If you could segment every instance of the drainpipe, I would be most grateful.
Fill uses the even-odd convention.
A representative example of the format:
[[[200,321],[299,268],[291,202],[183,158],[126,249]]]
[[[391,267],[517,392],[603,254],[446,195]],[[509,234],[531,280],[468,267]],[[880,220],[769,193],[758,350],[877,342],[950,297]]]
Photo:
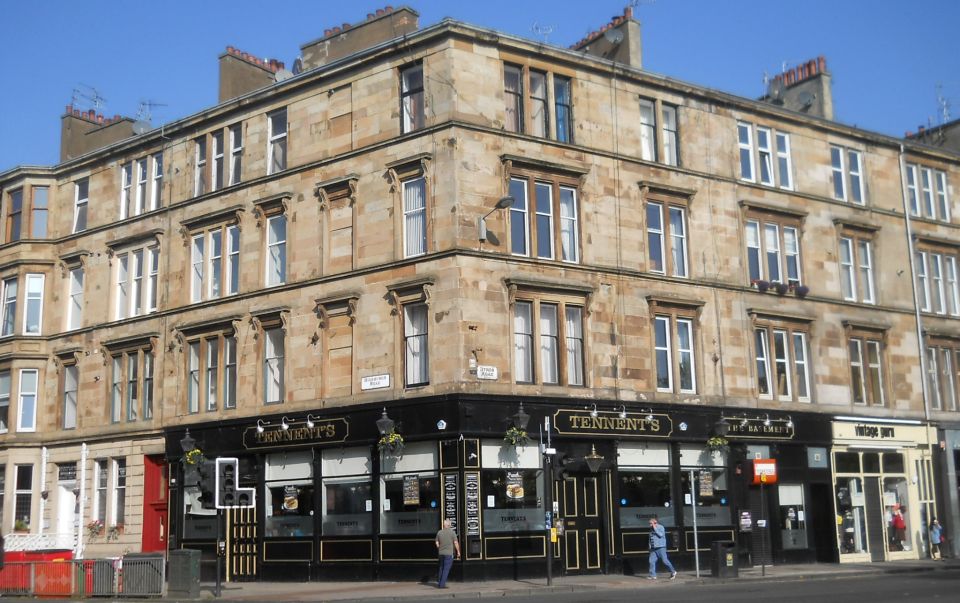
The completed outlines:
[[[86,443],[82,443],[81,447],[79,485],[79,510],[76,520],[75,559],[82,559],[84,550],[83,535],[83,520],[85,512],[86,492],[86,471],[88,456],[88,448]]]
[[[46,486],[46,474],[48,455],[48,450],[46,446],[42,446],[41,451],[40,492],[41,492],[40,501],[39,520],[38,535],[42,535],[44,530],[44,524],[46,501],[46,497],[43,493],[48,492]]]
[[[919,302],[919,292],[917,284],[914,247],[910,209],[908,205],[908,197],[906,181],[905,150],[901,142],[899,153],[899,161],[901,180],[901,193],[905,219],[911,282],[913,294],[916,334],[918,338],[918,349],[921,372],[921,387],[923,400],[924,418],[928,424],[927,429],[929,440],[929,423],[930,419],[926,359],[922,319]]]

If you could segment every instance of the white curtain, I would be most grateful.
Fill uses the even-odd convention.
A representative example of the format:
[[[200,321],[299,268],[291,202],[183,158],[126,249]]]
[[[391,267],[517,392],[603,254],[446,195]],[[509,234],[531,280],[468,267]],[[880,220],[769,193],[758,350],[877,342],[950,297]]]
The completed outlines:
[[[515,370],[515,382],[529,382],[533,381],[532,366],[532,305],[528,302],[516,302],[514,311]]]
[[[584,362],[583,353],[582,309],[578,307],[565,307],[565,319],[567,374],[567,385],[583,385]]]
[[[405,258],[424,254],[426,250],[426,226],[425,203],[425,179],[421,177],[403,183],[404,218],[405,250]]]
[[[541,303],[540,310],[541,370],[543,383],[558,383],[558,348],[557,333],[558,329],[557,306]]]
[[[561,234],[562,260],[572,262],[578,262],[578,240],[577,223],[576,190],[565,187],[560,187],[560,196]]]

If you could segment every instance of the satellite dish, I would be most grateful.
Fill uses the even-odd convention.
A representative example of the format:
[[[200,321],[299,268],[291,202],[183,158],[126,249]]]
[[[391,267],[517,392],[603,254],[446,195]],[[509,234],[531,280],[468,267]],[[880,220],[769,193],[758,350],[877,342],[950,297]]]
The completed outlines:
[[[292,69],[292,75],[296,75],[300,74],[303,70],[303,63],[302,58],[298,56],[293,62]]]
[[[288,79],[294,76],[294,73],[286,69],[279,69],[275,74],[275,81],[280,82]]]
[[[146,120],[136,120],[132,126],[134,134],[140,135],[152,129],[150,122]]]
[[[607,30],[602,34],[605,40],[612,44],[619,44],[623,39],[623,32],[619,29],[612,28]]]
[[[807,91],[803,91],[798,94],[797,99],[799,104],[805,109],[810,108],[813,104],[815,99],[814,95]]]

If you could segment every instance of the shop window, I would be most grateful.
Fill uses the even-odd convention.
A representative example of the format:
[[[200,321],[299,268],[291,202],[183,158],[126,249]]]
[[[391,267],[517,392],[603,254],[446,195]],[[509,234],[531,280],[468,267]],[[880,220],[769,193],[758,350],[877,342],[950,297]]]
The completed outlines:
[[[264,537],[300,537],[313,535],[313,455],[312,451],[298,452],[291,451],[267,455],[266,459],[264,492],[265,524]]]
[[[423,128],[425,123],[424,98],[424,88],[423,67],[421,63],[406,67],[400,71],[402,122],[401,133],[408,133]]]
[[[683,513],[684,525],[693,525],[693,499],[695,494],[697,522],[699,526],[715,526],[728,525],[732,523],[728,494],[728,485],[725,453],[710,451],[700,446],[680,445],[681,489],[684,499]],[[691,483],[691,469],[693,473],[693,482]]]
[[[865,498],[863,490],[863,480],[859,477],[837,477],[835,484],[836,506],[838,517],[838,524],[841,555],[863,553],[868,552],[865,504]],[[840,472],[838,467],[836,472]]]
[[[779,518],[781,533],[781,541],[784,550],[799,550],[806,549],[808,545],[803,486],[802,484],[778,484]]]
[[[580,256],[579,249],[580,241],[579,232],[578,183],[572,180],[542,175],[514,173],[510,179],[509,192],[514,201],[510,209],[510,249],[514,255],[535,257],[541,259],[578,263]]]
[[[650,517],[659,516],[659,522],[666,527],[675,527],[675,520],[672,510],[673,506],[669,448],[667,444],[621,444],[618,448],[618,463],[620,506],[620,525],[622,529],[648,529]]]
[[[371,535],[373,522],[372,465],[369,447],[355,448],[327,449],[322,451],[322,536],[348,536]]]
[[[909,499],[909,485],[906,477],[885,477],[883,479],[883,501],[885,512],[885,517],[888,530],[887,546],[889,551],[909,551],[913,549],[913,542],[910,517],[906,504]]]
[[[543,530],[544,526],[544,483],[538,449],[534,444],[520,447],[507,446],[500,440],[484,440],[481,446],[482,463],[480,496],[483,507],[483,524],[485,532],[513,532]]]
[[[861,473],[860,457],[858,453],[854,452],[836,452],[834,461],[836,473]]]
[[[29,532],[31,529],[32,519],[33,487],[33,474],[34,466],[30,464],[17,464],[15,468],[14,515],[14,530],[18,532]]]
[[[396,457],[387,455],[383,456],[380,490],[380,529],[382,534],[428,534],[432,537],[439,528],[442,490],[439,483],[437,442],[406,443],[402,456]]]

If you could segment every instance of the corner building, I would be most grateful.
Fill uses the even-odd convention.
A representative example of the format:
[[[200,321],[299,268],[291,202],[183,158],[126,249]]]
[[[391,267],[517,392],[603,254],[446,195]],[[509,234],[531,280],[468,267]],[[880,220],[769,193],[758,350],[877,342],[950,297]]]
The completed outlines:
[[[643,71],[639,27],[629,10],[599,31],[567,50],[449,20],[420,29],[413,9],[385,9],[303,46],[295,72],[229,47],[221,57],[220,104],[155,130],[68,106],[59,165],[16,168],[0,174],[4,242],[0,249],[0,457],[3,531],[18,548],[68,547],[87,557],[137,550],[201,549],[211,577],[221,520],[229,579],[409,578],[434,572],[434,534],[443,518],[454,520],[465,551],[453,574],[467,579],[543,573],[549,546],[558,573],[645,572],[649,516],[659,515],[680,568],[692,566],[695,545],[706,564],[713,540],[735,540],[743,563],[919,558],[928,554],[927,522],[946,504],[937,488],[941,454],[935,426],[957,420],[960,358],[957,203],[958,155],[833,122],[826,62],[812,61],[780,75],[768,98],[753,101]],[[188,481],[182,442],[188,433],[206,457],[238,456],[240,486],[256,489],[256,507],[215,514]],[[762,491],[752,484],[752,460],[777,459],[780,480]],[[902,508],[910,536],[895,543],[889,517]],[[537,441],[548,436],[556,452],[546,475]],[[377,445],[390,432],[401,435],[403,450]],[[511,427],[524,429],[530,440],[507,443]]]

